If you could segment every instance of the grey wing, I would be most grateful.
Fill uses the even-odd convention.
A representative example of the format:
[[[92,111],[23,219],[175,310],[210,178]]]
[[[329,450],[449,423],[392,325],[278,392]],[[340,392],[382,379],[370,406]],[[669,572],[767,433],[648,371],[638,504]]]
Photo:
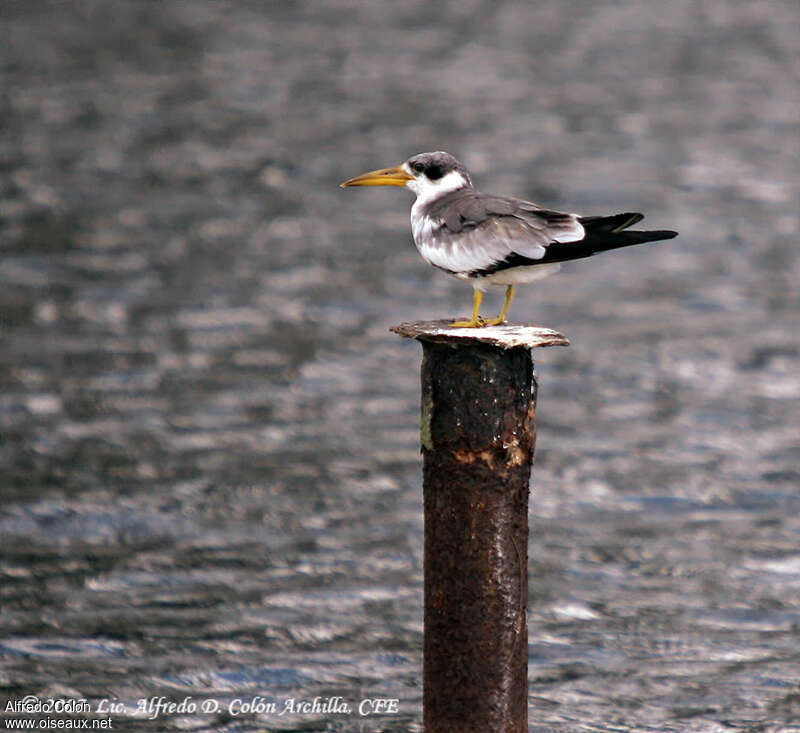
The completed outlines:
[[[535,261],[544,258],[550,245],[559,242],[578,241],[584,237],[584,230],[576,215],[542,209],[533,203],[509,198],[490,196],[472,192],[452,201],[438,211],[432,213],[442,224],[432,235],[429,246],[420,248],[421,253],[432,264],[452,272],[480,272],[492,269],[515,256]]]

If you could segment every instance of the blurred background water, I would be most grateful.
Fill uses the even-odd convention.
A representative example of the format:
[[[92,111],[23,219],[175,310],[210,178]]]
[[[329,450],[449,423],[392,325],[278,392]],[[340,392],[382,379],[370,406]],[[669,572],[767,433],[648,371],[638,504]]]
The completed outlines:
[[[539,429],[531,513],[530,730],[799,731],[800,707],[800,429],[798,198],[798,5],[790,1],[423,2],[369,3],[356,0],[188,2],[4,0],[0,6],[0,603],[0,681],[6,701],[28,694],[114,700],[134,709],[140,697],[246,699],[398,697],[400,714],[364,718],[334,714],[113,716],[115,730],[421,731],[422,531],[418,412],[419,347],[387,332],[398,321],[469,314],[471,289],[425,266],[410,241],[407,193],[395,189],[339,190],[340,180],[426,150],[446,149],[467,164],[478,187],[585,214],[644,211],[650,228],[678,228],[679,239],[572,263],[556,277],[520,291],[511,316],[565,331],[572,347],[538,351]]]

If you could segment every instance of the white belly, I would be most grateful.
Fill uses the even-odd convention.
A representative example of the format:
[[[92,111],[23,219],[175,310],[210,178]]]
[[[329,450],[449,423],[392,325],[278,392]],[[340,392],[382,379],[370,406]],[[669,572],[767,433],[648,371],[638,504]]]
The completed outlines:
[[[561,267],[561,263],[549,263],[545,264],[518,267],[501,270],[486,276],[478,278],[468,278],[464,276],[458,276],[471,280],[474,288],[478,290],[484,290],[489,286],[504,286],[533,283],[549,276],[559,271]]]

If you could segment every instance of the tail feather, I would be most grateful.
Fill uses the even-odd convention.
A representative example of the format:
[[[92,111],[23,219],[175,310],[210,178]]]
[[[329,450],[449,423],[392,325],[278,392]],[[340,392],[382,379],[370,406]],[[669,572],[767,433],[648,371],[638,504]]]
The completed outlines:
[[[641,213],[627,212],[610,216],[583,217],[579,219],[585,230],[585,238],[575,242],[555,243],[549,246],[545,256],[538,262],[560,262],[588,257],[596,253],[643,243],[671,239],[677,236],[677,232],[669,230],[654,230],[650,231],[630,230],[626,228],[644,219]]]
[[[609,216],[599,216],[583,217],[579,218],[580,223],[583,225],[587,232],[606,232],[604,233],[618,232],[644,219],[644,214],[633,212],[627,212]]]
[[[586,231],[583,240],[568,242],[553,242],[547,246],[543,257],[535,259],[513,252],[502,261],[485,270],[475,271],[472,275],[487,275],[497,271],[520,266],[540,265],[548,263],[555,263],[584,258],[599,252],[650,242],[671,239],[678,235],[677,231],[665,230],[640,231],[625,229],[645,218],[641,213],[629,212],[610,216],[582,217],[578,219]]]

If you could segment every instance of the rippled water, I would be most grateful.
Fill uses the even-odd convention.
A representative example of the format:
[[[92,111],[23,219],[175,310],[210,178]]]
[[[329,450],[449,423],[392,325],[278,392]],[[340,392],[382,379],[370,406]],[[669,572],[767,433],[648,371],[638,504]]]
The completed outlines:
[[[448,149],[466,162],[478,186],[588,213],[642,209],[653,228],[677,228],[679,239],[568,265],[558,276],[520,292],[511,317],[560,329],[574,345],[535,353],[540,386],[530,554],[530,730],[800,730],[800,606],[798,148],[797,8],[792,2],[402,3],[171,3],[6,1],[0,10],[0,479],[1,667],[3,701],[31,694],[120,704],[114,730],[408,731],[421,729],[422,531],[418,421],[419,348],[387,332],[398,321],[468,314],[470,289],[426,267],[410,243],[407,194],[393,190],[338,190],[339,180],[429,149]],[[283,707],[285,700],[398,698],[396,715],[227,713],[228,703],[260,697]],[[140,699],[162,696],[169,702],[215,700],[221,712],[132,715]]]

